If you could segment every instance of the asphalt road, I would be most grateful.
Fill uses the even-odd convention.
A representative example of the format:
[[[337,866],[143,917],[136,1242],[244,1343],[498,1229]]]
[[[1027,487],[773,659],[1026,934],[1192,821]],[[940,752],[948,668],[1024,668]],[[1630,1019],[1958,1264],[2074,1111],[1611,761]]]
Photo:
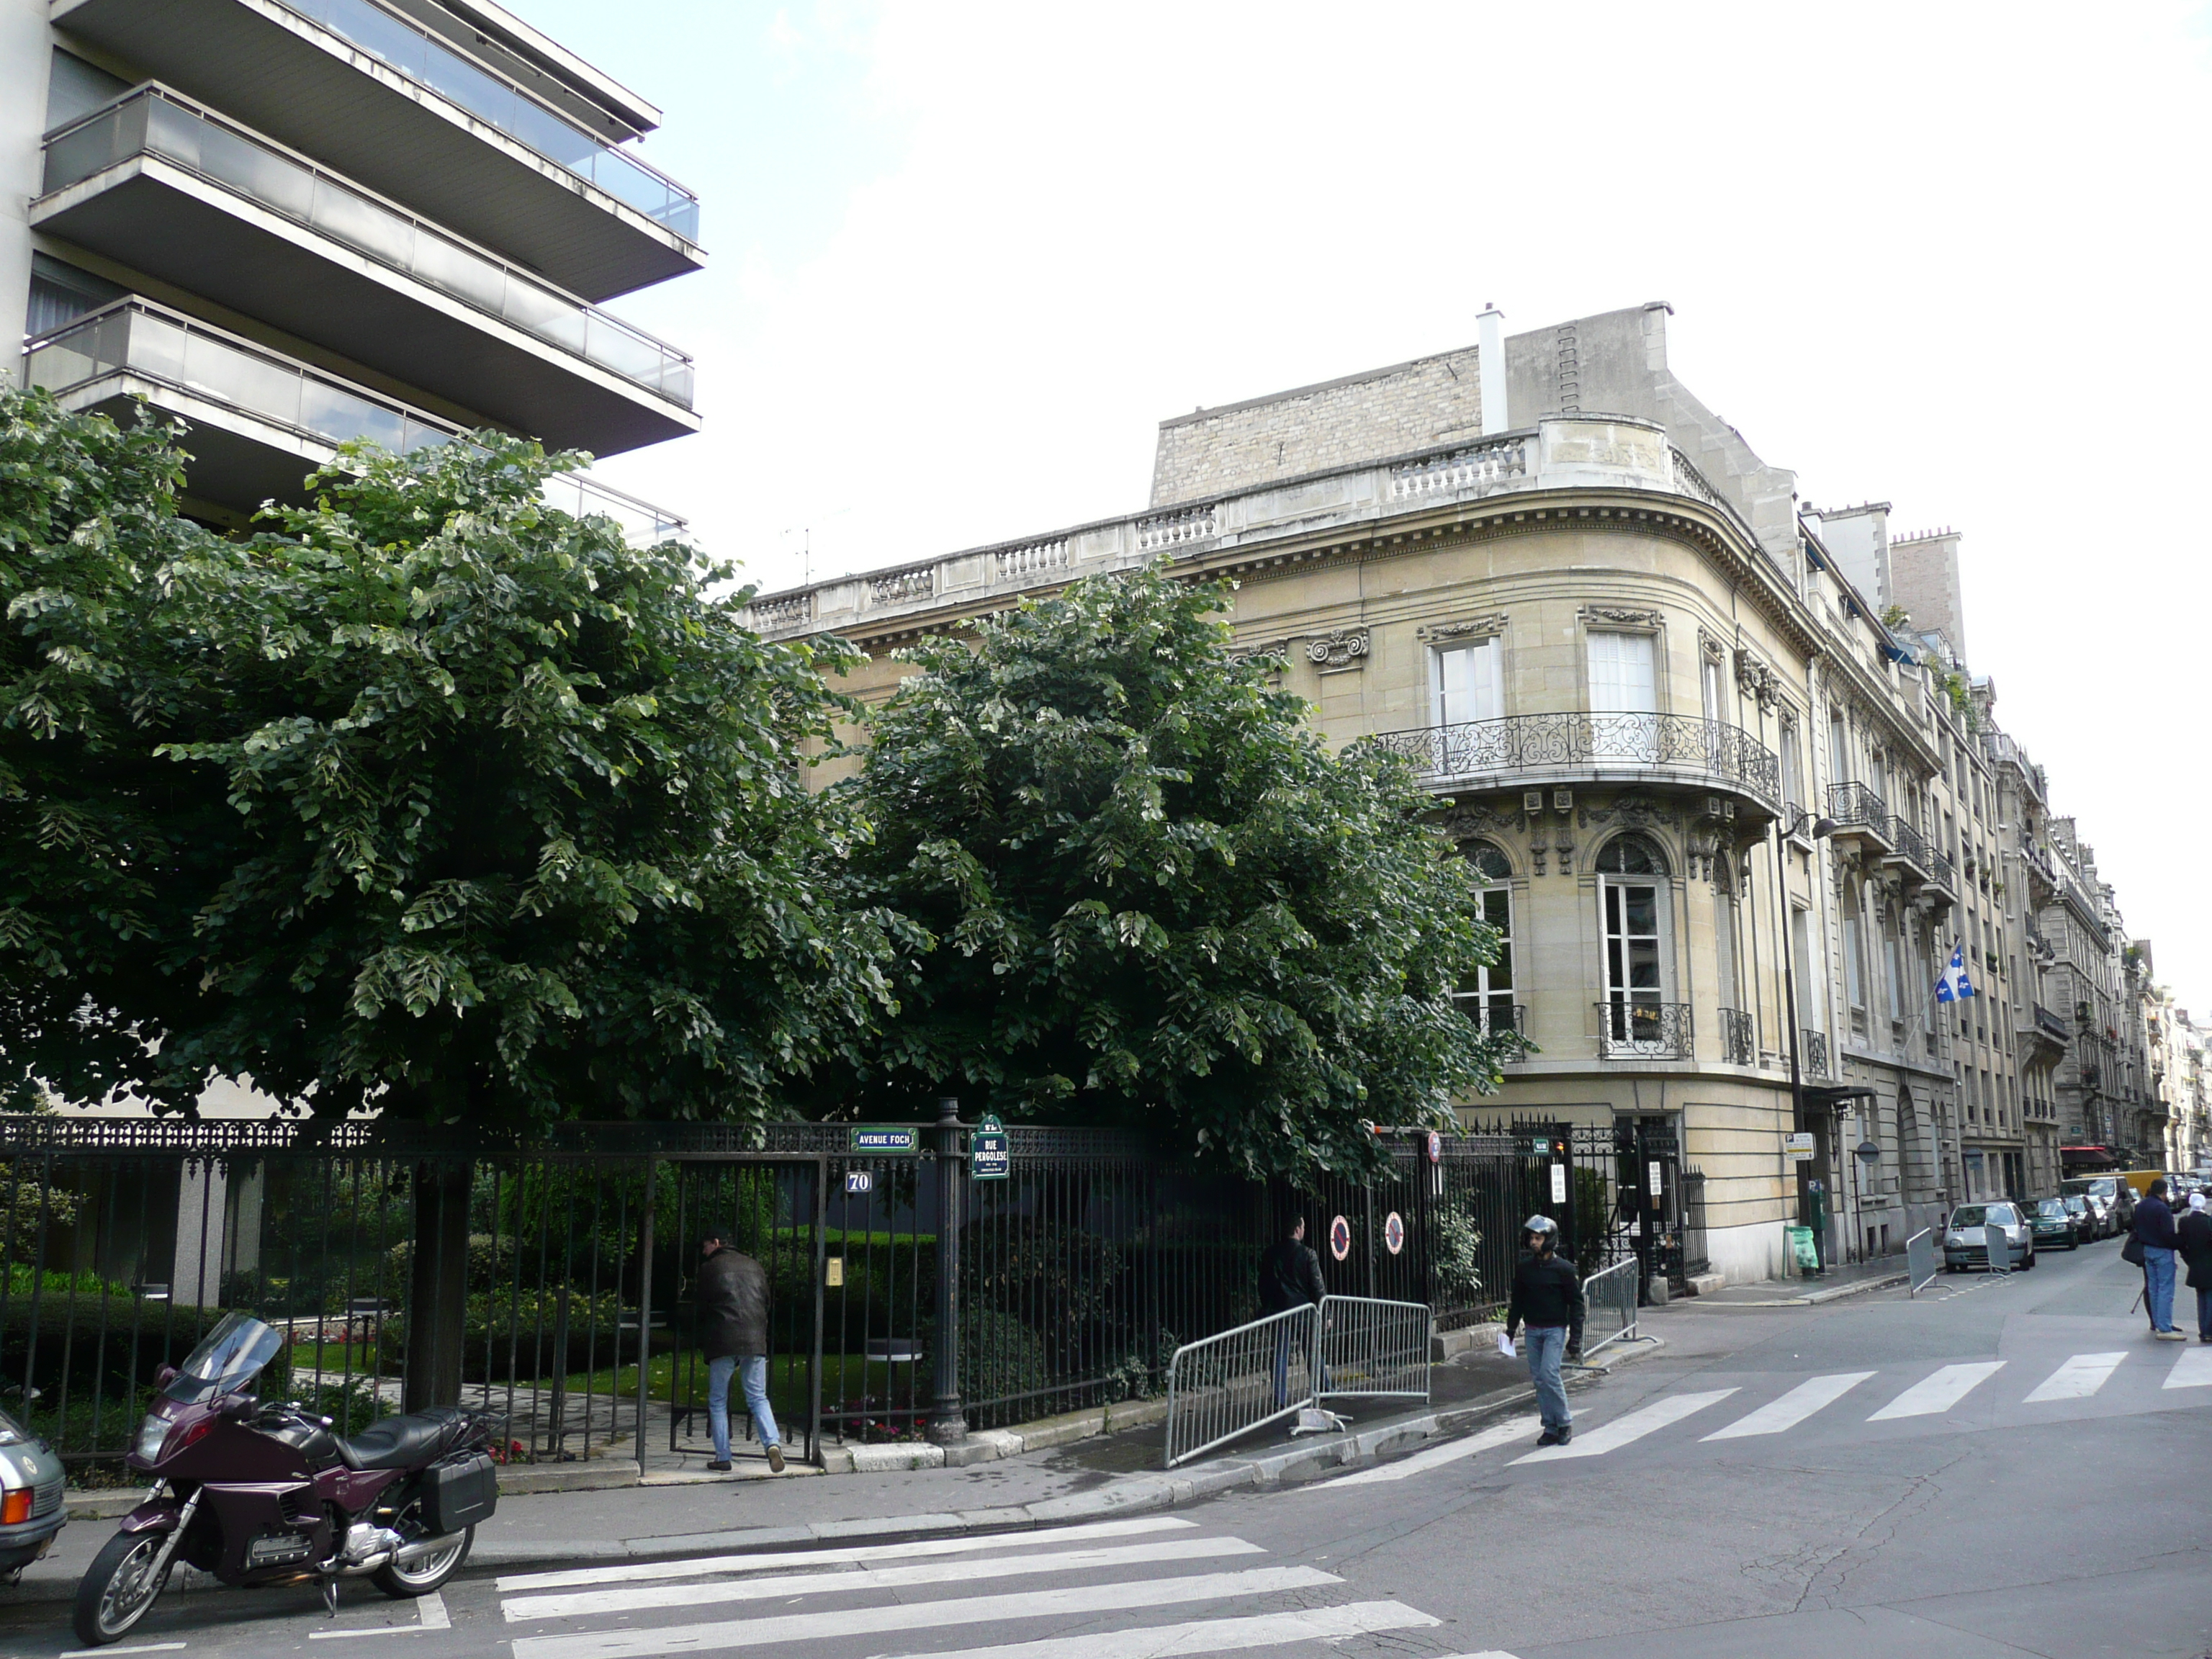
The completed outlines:
[[[1534,1423],[1510,1423],[1398,1460],[1296,1487],[1054,1532],[459,1579],[427,1603],[392,1603],[356,1583],[329,1621],[311,1594],[278,1591],[171,1596],[112,1655],[157,1650],[198,1659],[313,1653],[324,1659],[590,1659],[759,1650],[814,1659],[1140,1659],[1222,1652],[1354,1659],[1543,1659],[1633,1654],[1644,1659],[2080,1656],[2203,1659],[2212,1637],[2212,1346],[2154,1343],[2130,1304],[2141,1280],[2109,1242],[2002,1279],[1942,1278],[1917,1301],[1888,1291],[1804,1311],[1678,1306],[1652,1317],[1667,1346],[1578,1400],[1572,1455],[1534,1455]],[[48,1658],[74,1648],[55,1607],[0,1614],[0,1652]]]

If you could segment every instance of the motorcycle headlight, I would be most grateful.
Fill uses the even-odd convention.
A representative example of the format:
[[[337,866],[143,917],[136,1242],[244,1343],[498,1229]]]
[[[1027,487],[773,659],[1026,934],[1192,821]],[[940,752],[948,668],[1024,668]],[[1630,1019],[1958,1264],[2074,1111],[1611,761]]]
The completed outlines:
[[[149,1413],[143,1421],[134,1449],[137,1455],[148,1462],[158,1462],[171,1426],[169,1420],[158,1415]]]

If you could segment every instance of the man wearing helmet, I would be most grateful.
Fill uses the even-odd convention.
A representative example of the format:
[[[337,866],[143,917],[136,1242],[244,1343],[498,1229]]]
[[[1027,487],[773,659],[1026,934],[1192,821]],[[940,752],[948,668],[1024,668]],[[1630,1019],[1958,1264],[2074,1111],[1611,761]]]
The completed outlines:
[[[1543,1430],[1539,1445],[1565,1445],[1571,1438],[1571,1418],[1560,1373],[1563,1358],[1580,1352],[1587,1305],[1575,1262],[1557,1254],[1558,1228],[1552,1218],[1538,1214],[1523,1224],[1525,1253],[1516,1269],[1507,1316],[1505,1346],[1510,1352],[1515,1334],[1527,1325],[1527,1363],[1537,1395]]]

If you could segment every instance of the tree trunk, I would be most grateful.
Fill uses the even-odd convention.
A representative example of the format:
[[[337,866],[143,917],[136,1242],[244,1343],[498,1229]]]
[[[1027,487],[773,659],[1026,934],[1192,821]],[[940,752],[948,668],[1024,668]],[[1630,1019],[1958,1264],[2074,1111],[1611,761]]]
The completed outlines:
[[[472,1173],[469,1162],[458,1160],[420,1163],[414,1174],[414,1238],[407,1316],[407,1349],[403,1394],[404,1408],[411,1413],[431,1406],[459,1404],[462,1382],[467,1279],[468,1204]]]

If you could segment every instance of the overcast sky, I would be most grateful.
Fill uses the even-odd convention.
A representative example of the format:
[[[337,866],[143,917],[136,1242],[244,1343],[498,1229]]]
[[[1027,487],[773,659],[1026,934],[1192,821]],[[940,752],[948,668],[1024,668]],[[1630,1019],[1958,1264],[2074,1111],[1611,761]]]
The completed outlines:
[[[833,575],[1130,511],[1144,504],[1159,418],[1474,342],[1476,312],[1494,299],[1513,331],[1659,298],[1670,301],[1673,368],[1814,504],[1889,500],[1893,529],[1961,528],[1971,665],[1997,681],[2000,720],[2051,773],[2055,810],[2076,815],[2160,973],[2200,1017],[2212,1013],[2212,868],[2193,851],[2206,830],[2207,529],[2197,500],[2212,455],[2212,296],[2207,293],[2212,13],[2203,5],[769,5],[732,0],[509,0],[521,14],[667,111],[645,153],[701,193],[710,270],[613,306],[698,356],[702,435],[602,465],[610,480],[690,517],[707,545],[767,587]]]

